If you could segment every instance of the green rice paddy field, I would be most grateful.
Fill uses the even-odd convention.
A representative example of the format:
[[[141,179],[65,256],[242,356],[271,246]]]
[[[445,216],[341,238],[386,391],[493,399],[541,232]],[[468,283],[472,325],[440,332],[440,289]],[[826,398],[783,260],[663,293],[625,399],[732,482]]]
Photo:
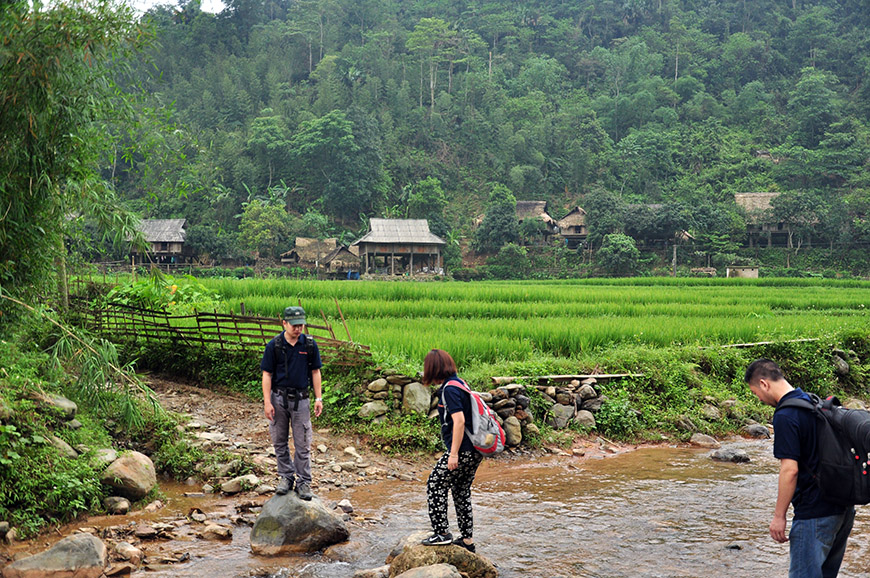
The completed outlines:
[[[335,302],[340,305],[353,341],[368,344],[379,357],[419,362],[431,347],[449,350],[459,365],[531,360],[538,357],[572,358],[606,348],[631,344],[655,348],[687,345],[710,346],[762,341],[822,337],[848,330],[870,331],[870,282],[811,279],[704,279],[638,278],[621,280],[605,279],[540,282],[444,282],[308,281],[245,279],[201,279],[202,284],[220,294],[228,306],[238,312],[242,302],[249,313],[277,317],[285,306],[302,302],[313,324],[324,313],[334,327],[337,337],[346,338]]]

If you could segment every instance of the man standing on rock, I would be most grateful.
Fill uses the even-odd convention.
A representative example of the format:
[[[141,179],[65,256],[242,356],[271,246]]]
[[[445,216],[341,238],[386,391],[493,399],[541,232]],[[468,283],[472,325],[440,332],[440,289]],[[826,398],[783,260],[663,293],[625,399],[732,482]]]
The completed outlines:
[[[816,469],[819,458],[816,441],[816,418],[812,411],[797,407],[780,407],[774,414],[774,456],[781,461],[774,517],[769,528],[771,537],[779,543],[790,542],[790,563],[789,578],[835,578],[838,574],[852,528],[855,514],[854,507],[834,504],[827,501],[813,478],[812,472]],[[750,364],[745,373],[745,380],[754,394],[765,404],[777,407],[785,400],[795,398],[810,401],[810,397],[800,389],[791,386],[776,363],[768,359],[758,359]],[[790,503],[794,506],[794,512],[790,532],[786,536],[786,515]]]
[[[305,322],[304,308],[291,306],[284,309],[282,323],[284,330],[267,344],[261,361],[264,413],[270,424],[269,429],[275,452],[280,480],[275,494],[284,495],[295,488],[300,499],[309,500],[313,497],[310,486],[312,480],[310,450],[312,439],[309,387],[313,388],[315,396],[314,413],[318,417],[323,411],[321,372],[322,365],[318,347],[313,338],[303,333]],[[291,462],[288,439],[291,429],[294,443],[294,455]]]

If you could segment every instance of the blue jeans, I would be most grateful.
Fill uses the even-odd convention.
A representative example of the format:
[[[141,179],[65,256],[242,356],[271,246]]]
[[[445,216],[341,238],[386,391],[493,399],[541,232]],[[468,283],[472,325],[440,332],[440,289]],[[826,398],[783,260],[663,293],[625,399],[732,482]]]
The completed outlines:
[[[793,520],[789,534],[790,554],[789,578],[836,578],[845,552],[847,540],[853,527],[855,509],[850,506],[844,514],[818,518]]]

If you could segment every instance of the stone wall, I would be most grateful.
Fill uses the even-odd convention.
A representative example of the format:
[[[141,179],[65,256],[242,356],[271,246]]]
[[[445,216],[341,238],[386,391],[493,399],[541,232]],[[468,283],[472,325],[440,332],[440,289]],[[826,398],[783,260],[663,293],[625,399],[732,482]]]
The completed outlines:
[[[562,383],[527,385],[512,383],[498,386],[488,391],[480,392],[481,397],[496,413],[505,431],[508,446],[519,446],[526,434],[536,435],[539,431],[534,419],[543,420],[556,429],[563,429],[573,422],[592,430],[595,426],[595,414],[600,408],[605,398],[596,390],[597,381],[594,377]],[[386,371],[382,376],[368,384],[362,393],[364,404],[359,412],[359,417],[382,421],[389,419],[391,415],[414,413],[425,414],[436,420],[438,399],[435,393],[438,388],[426,388],[417,378]],[[538,411],[544,415],[533,416],[531,411],[532,399],[538,393],[543,401]],[[474,389],[480,391],[479,387],[469,384]]]

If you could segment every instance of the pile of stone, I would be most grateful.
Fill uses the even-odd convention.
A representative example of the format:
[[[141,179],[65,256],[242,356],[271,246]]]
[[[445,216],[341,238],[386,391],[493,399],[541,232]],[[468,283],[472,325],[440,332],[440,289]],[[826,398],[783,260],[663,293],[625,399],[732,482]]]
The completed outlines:
[[[539,431],[536,418],[557,429],[562,429],[573,423],[591,431],[596,425],[594,415],[600,408],[605,398],[596,391],[597,380],[591,377],[581,380],[577,379],[562,383],[529,386],[512,383],[502,384],[489,391],[481,392],[481,397],[497,414],[506,434],[507,446],[519,446],[526,434],[536,435]],[[389,372],[367,385],[362,394],[364,404],[358,413],[359,417],[382,421],[388,419],[391,414],[408,413],[421,413],[433,418],[437,416],[435,409],[439,401],[434,388],[427,388],[414,378],[393,372]],[[545,415],[536,417],[531,412],[532,396],[539,396],[544,402],[538,405]]]

